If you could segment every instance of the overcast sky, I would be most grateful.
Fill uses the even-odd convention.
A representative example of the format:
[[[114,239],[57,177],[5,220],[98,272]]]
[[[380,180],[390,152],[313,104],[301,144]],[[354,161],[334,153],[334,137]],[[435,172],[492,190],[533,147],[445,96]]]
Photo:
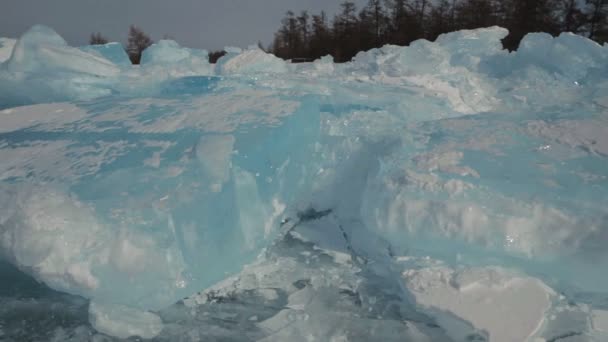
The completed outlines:
[[[86,43],[92,32],[100,32],[110,40],[125,42],[129,25],[133,24],[139,26],[156,40],[169,35],[185,46],[210,49],[217,49],[227,46],[246,47],[261,40],[265,46],[269,44],[286,11],[290,9],[296,11],[305,10],[314,13],[324,10],[331,14],[337,11],[342,0],[0,0],[0,37],[18,37],[32,25],[43,24],[52,27],[72,45],[81,45]],[[359,5],[366,0],[356,0]]]

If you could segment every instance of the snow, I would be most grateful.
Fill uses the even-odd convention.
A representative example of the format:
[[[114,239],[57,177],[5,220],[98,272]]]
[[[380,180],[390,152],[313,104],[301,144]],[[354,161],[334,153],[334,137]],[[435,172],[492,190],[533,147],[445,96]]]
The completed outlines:
[[[72,48],[52,30],[38,25],[23,35],[0,68],[0,255],[8,262],[53,289],[90,299],[90,323],[101,333],[123,338],[131,336],[176,340],[189,336],[221,339],[282,340],[290,339],[437,340],[489,339],[495,341],[551,340],[562,335],[604,337],[606,332],[605,304],[607,255],[608,137],[608,49],[576,35],[528,34],[517,52],[502,51],[500,40],[509,32],[497,27],[442,34],[436,42],[416,41],[408,47],[387,46],[358,54],[351,63],[335,64],[330,57],[294,66],[255,47],[231,50],[214,65],[208,63],[206,51],[186,48],[166,39],[146,49],[139,68],[126,63],[118,45]],[[71,332],[56,332],[57,340]]]

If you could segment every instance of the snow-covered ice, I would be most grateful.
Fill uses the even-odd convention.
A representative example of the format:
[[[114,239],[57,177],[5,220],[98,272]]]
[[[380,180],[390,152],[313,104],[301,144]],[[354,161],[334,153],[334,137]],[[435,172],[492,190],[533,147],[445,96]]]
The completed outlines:
[[[165,39],[145,50],[139,68],[128,65],[117,44],[72,48],[51,29],[37,25],[15,42],[0,39],[0,56],[9,55],[0,66],[0,252],[2,259],[53,289],[89,299],[88,320],[48,332],[46,340],[137,336],[159,340],[281,340],[554,341],[561,339],[600,341],[607,336],[608,268],[608,139],[608,48],[570,33],[554,37],[541,33],[526,35],[518,52],[503,51],[500,41],[509,32],[497,27],[445,34],[435,42],[417,41],[406,47],[388,46],[359,53],[351,63],[334,64],[330,56],[311,63],[290,64],[257,48],[232,49],[214,65],[208,63],[206,51],[182,47]],[[0,337],[19,328],[3,318],[9,313],[0,310]],[[1,301],[20,308],[20,297],[1,297]]]

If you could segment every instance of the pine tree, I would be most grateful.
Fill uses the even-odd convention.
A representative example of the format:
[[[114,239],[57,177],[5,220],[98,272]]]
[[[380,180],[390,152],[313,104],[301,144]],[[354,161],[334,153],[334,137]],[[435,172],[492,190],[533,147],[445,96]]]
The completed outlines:
[[[385,35],[388,28],[388,18],[384,7],[381,0],[368,0],[367,4],[360,14],[368,20],[368,26],[371,30],[370,34],[371,33],[373,37],[373,42],[375,47],[382,45],[382,40]]]
[[[388,4],[390,20],[390,31],[388,41],[389,43],[399,45],[406,45],[415,40],[423,37],[423,30],[422,23],[416,15],[411,4],[409,4],[407,0],[388,0]]]
[[[327,18],[325,12],[322,11],[319,15],[312,15],[312,22],[310,42],[310,59],[317,59],[321,57],[332,53],[332,36],[331,31],[327,22]]]
[[[302,11],[298,17],[296,18],[297,22],[297,32],[299,43],[295,48],[295,52],[296,56],[294,57],[302,58],[306,58],[309,52],[309,43],[310,39],[309,35],[310,29],[309,20],[309,16],[307,11]]]
[[[453,18],[454,12],[451,3],[446,0],[441,0],[435,5],[431,6],[431,8],[428,19],[428,35],[429,39],[434,40],[438,35],[452,31],[454,29],[453,22]]]
[[[334,57],[336,61],[341,62],[348,61],[359,51],[358,48],[359,43],[357,34],[359,23],[357,16],[356,5],[350,1],[346,1],[340,4],[342,11],[334,18],[333,27],[333,34],[335,38],[336,46],[334,53]]]

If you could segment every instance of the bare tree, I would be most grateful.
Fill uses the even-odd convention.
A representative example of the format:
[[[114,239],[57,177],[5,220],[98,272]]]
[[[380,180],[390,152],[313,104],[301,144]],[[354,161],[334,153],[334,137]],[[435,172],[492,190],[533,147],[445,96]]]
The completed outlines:
[[[311,53],[309,57],[312,59],[316,59],[323,56],[330,54],[332,51],[333,46],[331,30],[329,26],[326,14],[322,11],[320,14],[312,16],[312,29],[310,45],[310,51]]]
[[[561,20],[561,30],[567,32],[572,32],[577,33],[581,32],[581,29],[585,24],[587,18],[579,6],[579,0],[561,0],[559,9]]]
[[[144,50],[148,47],[153,44],[152,39],[140,29],[132,25],[129,30],[129,35],[128,39],[127,52],[133,64],[139,64],[141,59],[141,55]]]
[[[608,0],[587,0],[586,2],[589,7],[589,38],[594,39],[600,41],[604,41],[608,40]]]
[[[97,32],[98,33],[92,33],[90,37],[89,44],[92,45],[103,45],[108,43],[108,41],[101,33]]]
[[[395,44],[402,45],[406,45],[415,40],[424,37],[423,25],[418,14],[414,12],[412,5],[407,0],[387,0],[389,12],[390,12],[390,37],[389,42]]]
[[[375,46],[381,46],[381,37],[386,34],[388,22],[387,14],[381,0],[368,0],[368,4],[364,8],[362,12],[368,19],[373,32],[373,37]]]

